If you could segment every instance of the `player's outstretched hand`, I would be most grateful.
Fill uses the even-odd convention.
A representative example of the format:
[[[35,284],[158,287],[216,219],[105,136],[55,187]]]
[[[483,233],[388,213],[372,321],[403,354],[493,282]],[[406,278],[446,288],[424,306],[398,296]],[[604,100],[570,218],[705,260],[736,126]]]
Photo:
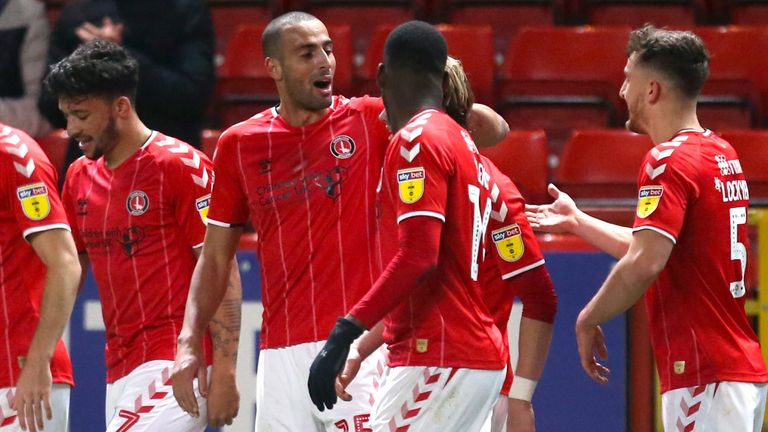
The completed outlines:
[[[28,430],[32,432],[43,429],[43,415],[49,420],[52,419],[52,411],[50,403],[50,397],[52,382],[52,377],[49,363],[28,358],[22,369],[16,388],[11,406],[17,411],[19,424],[22,430]]]
[[[576,335],[579,355],[582,367],[587,374],[589,376],[598,383],[607,384],[610,370],[597,361],[596,355],[603,359],[608,359],[608,353],[603,332],[600,326],[587,323],[581,319],[581,314],[576,323]]]
[[[331,409],[337,401],[335,382],[345,363],[352,342],[363,333],[363,329],[346,318],[338,318],[336,324],[330,334],[324,346],[311,365],[308,382],[308,388],[311,400],[318,410]]]
[[[573,199],[567,194],[561,191],[554,184],[548,184],[548,192],[555,200],[552,204],[540,205],[526,205],[525,210],[528,221],[535,230],[553,233],[566,233],[573,232],[577,225],[577,212],[579,211]]]
[[[202,351],[201,342],[198,340],[192,340],[180,336],[179,338],[173,373],[171,377],[174,396],[181,408],[195,418],[200,417],[199,408],[193,385],[195,378],[198,378],[199,391],[203,397],[207,397],[207,387],[208,383],[207,376],[207,370]]]
[[[535,418],[532,403],[528,401],[517,399],[509,399],[508,402],[507,428],[507,432],[535,432]]]
[[[356,376],[360,369],[363,360],[356,348],[351,348],[343,369],[336,380],[336,395],[344,401],[352,401],[352,395],[345,391],[346,389]]]
[[[221,371],[214,362],[212,369],[207,401],[207,419],[209,426],[217,428],[232,424],[233,420],[238,415],[240,397],[236,382],[236,374],[232,370]]]

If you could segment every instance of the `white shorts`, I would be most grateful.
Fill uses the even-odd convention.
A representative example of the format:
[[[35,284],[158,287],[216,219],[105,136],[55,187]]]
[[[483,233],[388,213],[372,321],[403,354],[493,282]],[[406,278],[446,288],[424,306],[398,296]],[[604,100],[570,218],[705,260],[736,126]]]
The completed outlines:
[[[481,429],[481,432],[506,432],[507,428],[507,420],[509,404],[509,398],[502,394],[497,399],[493,406],[492,410],[488,414],[484,423]]]
[[[474,432],[479,431],[498,396],[505,377],[505,369],[492,370],[428,367],[394,367],[386,369],[379,394],[373,407],[371,426],[373,432],[407,431],[432,432]]]
[[[68,426],[70,393],[70,386],[66,384],[53,384],[50,399],[53,419],[49,420],[43,416],[44,429],[37,429],[47,432],[65,432],[69,430]],[[0,388],[0,432],[21,432],[16,411],[10,408],[10,401],[12,400],[15,388]]]
[[[258,361],[256,400],[257,409],[255,431],[260,432],[361,432],[367,428],[375,393],[378,386],[378,382],[385,365],[383,348],[376,351],[363,362],[359,373],[346,390],[354,398],[348,402],[339,400],[333,409],[320,412],[311,402],[307,385],[310,365],[325,343],[319,341],[286,347],[261,350]]]
[[[200,418],[195,418],[183,411],[174,398],[170,380],[174,362],[166,360],[154,360],[143,364],[124,377],[107,385],[105,409],[107,432],[196,432],[204,430],[207,422],[206,400],[199,395],[197,380],[194,381],[194,388],[200,410]]]
[[[676,389],[668,391],[662,394],[662,416],[665,432],[675,432],[684,430],[688,432],[761,432],[765,413],[766,395],[768,391],[768,384],[761,384],[725,381],[694,387]]]

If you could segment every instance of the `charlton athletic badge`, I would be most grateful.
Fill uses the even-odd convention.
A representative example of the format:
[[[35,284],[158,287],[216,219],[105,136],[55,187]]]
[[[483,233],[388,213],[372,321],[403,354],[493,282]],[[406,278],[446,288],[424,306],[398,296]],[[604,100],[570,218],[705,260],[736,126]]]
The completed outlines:
[[[356,147],[354,140],[350,137],[346,135],[336,136],[331,142],[330,145],[330,150],[333,156],[339,159],[348,159],[354,154]]]
[[[145,213],[149,208],[149,199],[146,193],[142,191],[138,190],[130,193],[126,202],[126,206],[128,211],[130,215],[135,216],[139,216]]]

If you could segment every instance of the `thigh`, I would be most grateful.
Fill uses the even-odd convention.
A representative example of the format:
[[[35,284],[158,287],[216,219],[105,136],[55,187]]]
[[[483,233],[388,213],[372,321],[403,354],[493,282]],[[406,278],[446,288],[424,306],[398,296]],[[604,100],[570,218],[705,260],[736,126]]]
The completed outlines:
[[[255,432],[292,432],[296,431],[317,432],[322,430],[322,424],[316,416],[319,412],[312,403],[307,390],[307,384],[310,364],[324,343],[315,342],[281,348],[260,350],[257,368],[256,402],[257,407]]]
[[[719,383],[714,395],[712,413],[708,422],[709,430],[718,432],[723,431],[735,431],[760,432],[765,412],[766,392],[766,384],[760,384],[741,382],[726,382]]]
[[[685,430],[690,432],[697,431],[706,431],[707,421],[709,417],[717,383],[713,383],[704,385],[670,390],[662,394],[662,418],[664,430],[668,432],[676,432],[679,430]]]
[[[43,418],[43,431],[47,431],[64,432],[68,431],[70,386],[65,384],[53,384],[50,398],[50,402],[52,411],[52,419]],[[10,402],[13,397],[14,388],[2,388],[0,391],[0,432],[20,432],[21,429],[18,422],[17,411],[10,409]]]
[[[328,410],[321,412],[316,412],[323,424],[323,429],[327,432],[364,432],[369,431],[369,420],[372,406],[376,398],[383,372],[386,366],[386,350],[382,347],[374,352],[363,362],[357,375],[347,388],[347,392],[352,396],[352,401],[345,401],[339,400],[332,410]]]
[[[108,399],[113,400],[111,416],[107,423],[107,432],[166,432],[170,431],[187,432],[194,432],[203,431],[206,425],[206,408],[205,399],[200,396],[197,381],[194,386],[200,408],[200,418],[194,418],[181,409],[174,398],[170,380],[170,376],[173,366],[173,361],[148,361],[117,382],[108,390]]]
[[[470,432],[479,431],[498,396],[504,377],[504,370],[483,370],[425,367],[396,367],[387,369],[378,398],[374,404],[371,425],[374,432],[394,430],[403,427],[422,432]]]

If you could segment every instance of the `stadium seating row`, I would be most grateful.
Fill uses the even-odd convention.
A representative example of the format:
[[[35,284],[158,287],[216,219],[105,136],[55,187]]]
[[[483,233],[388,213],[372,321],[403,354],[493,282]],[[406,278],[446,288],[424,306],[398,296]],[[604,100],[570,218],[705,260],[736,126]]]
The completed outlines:
[[[499,67],[494,64],[492,29],[488,25],[476,26],[440,24],[439,28],[447,39],[450,53],[462,60],[478,101],[494,106],[505,118],[512,128],[542,128],[548,133],[551,154],[557,155],[572,129],[619,126],[626,120],[626,108],[618,93],[623,81],[623,68],[626,61],[626,43],[630,27],[583,26],[579,27],[524,27],[512,40]],[[703,90],[699,111],[703,124],[713,129],[763,127],[767,124],[768,90],[768,56],[768,27],[723,26],[693,28],[705,41],[712,56],[710,77]],[[263,26],[240,26],[229,44],[219,71],[219,83],[213,109],[220,117],[220,125],[226,127],[278,101],[276,90],[264,66],[260,43]],[[348,25],[328,25],[333,41],[337,64],[334,92],[347,95],[378,94],[375,82],[376,67],[382,55],[385,38],[392,26],[378,26],[372,36],[364,61],[357,67],[353,60],[353,38]]]
[[[480,149],[482,153],[494,161],[500,169],[514,180],[528,202],[538,203],[550,201],[546,191],[547,184],[551,181],[586,205],[610,208],[615,207],[625,208],[634,204],[638,171],[644,154],[653,146],[648,136],[635,134],[622,129],[584,129],[574,131],[566,143],[559,166],[551,171],[548,164],[547,135],[543,130],[513,130],[497,146]],[[724,129],[718,133],[733,145],[739,154],[743,168],[749,182],[751,197],[754,204],[768,205],[768,149],[768,129]],[[56,130],[37,140],[56,167],[62,166],[69,141],[64,130]],[[205,129],[202,138],[202,150],[212,157],[221,130]]]

